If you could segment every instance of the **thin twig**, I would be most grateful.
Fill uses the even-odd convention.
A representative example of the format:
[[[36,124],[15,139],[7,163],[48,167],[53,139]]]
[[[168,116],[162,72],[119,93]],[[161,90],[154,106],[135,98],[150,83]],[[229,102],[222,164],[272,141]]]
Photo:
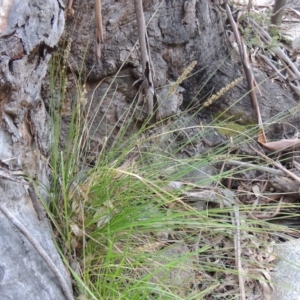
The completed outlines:
[[[243,275],[243,270],[241,257],[242,253],[241,248],[241,228],[239,206],[236,198],[234,193],[231,190],[227,189],[222,189],[222,192],[225,197],[223,197],[223,201],[226,207],[233,207],[233,211],[230,212],[232,223],[232,224],[235,228],[236,229],[233,235],[235,254],[235,262],[238,273],[239,287],[241,299],[244,300],[246,299],[245,292],[245,283]],[[225,160],[224,162],[220,173],[222,173],[225,165]]]
[[[101,42],[102,44],[104,40],[103,35],[102,16],[102,9],[101,0],[95,0],[95,10],[96,28],[96,55],[97,61],[99,61],[101,57]]]
[[[142,0],[135,0],[135,7],[137,22],[139,40],[141,52],[141,56],[143,76],[143,82],[139,91],[140,99],[142,94],[145,96],[147,102],[148,108],[148,116],[153,115],[154,105],[157,100],[156,95],[154,88],[153,78],[152,71],[152,64],[151,59],[149,42],[147,34],[146,26],[142,4]]]
[[[146,37],[147,33],[145,23],[144,15],[143,11],[142,2],[141,0],[135,0],[135,6],[136,14],[138,29],[139,41],[141,53],[142,67],[143,73],[145,72],[146,68],[146,64],[149,59],[148,54],[146,42]]]
[[[264,166],[257,165],[249,163],[239,161],[231,160],[233,159],[228,159],[224,161],[229,165],[233,165],[242,166],[251,169],[263,171],[263,172],[267,172],[274,175],[279,176],[284,176],[285,174],[285,173],[279,170],[272,168]]]
[[[262,59],[274,72],[275,72],[285,83],[286,79],[272,62],[270,58],[263,54],[259,53],[257,54],[258,58]]]
[[[253,147],[250,144],[249,146],[255,151],[268,162],[272,164],[289,176],[293,179],[300,183],[300,177],[299,177],[293,173],[288,170],[280,164],[276,162],[264,154],[257,150]]]
[[[68,1],[67,10],[71,10],[72,9],[73,1],[74,0],[70,0]]]
[[[251,211],[248,212],[253,219],[260,220],[265,219],[269,219],[273,218],[277,215],[279,214],[282,204],[284,197],[285,196],[281,196],[280,199],[280,200],[276,208],[275,212],[271,213],[272,214],[257,215],[253,215],[253,212]]]
[[[242,39],[239,33],[237,25],[233,18],[230,8],[226,1],[225,3],[225,7],[227,15],[234,33],[235,38],[238,45],[239,51],[241,58],[244,70],[247,80],[249,86],[250,94],[253,106],[255,110],[258,124],[260,129],[262,130],[263,137],[265,137],[265,135],[263,129],[262,121],[259,107],[258,102],[255,91],[258,87],[254,76],[251,67],[246,50],[246,47],[242,40]]]
[[[233,207],[233,212],[231,212],[231,217],[233,226],[236,228],[234,235],[235,260],[238,273],[238,275],[240,294],[241,300],[245,300],[246,299],[245,292],[245,283],[243,275],[243,270],[241,258],[241,225],[240,220],[239,207],[237,201],[233,192],[227,189],[223,189],[224,196],[227,198],[224,201],[225,205],[229,207]]]
[[[19,230],[32,245],[43,259],[56,277],[67,300],[74,300],[73,294],[71,290],[63,277],[60,272],[47,253],[37,240],[33,238],[29,231],[25,228],[23,224],[18,221],[14,215],[10,213],[8,209],[4,206],[0,204],[0,210],[12,224]]]

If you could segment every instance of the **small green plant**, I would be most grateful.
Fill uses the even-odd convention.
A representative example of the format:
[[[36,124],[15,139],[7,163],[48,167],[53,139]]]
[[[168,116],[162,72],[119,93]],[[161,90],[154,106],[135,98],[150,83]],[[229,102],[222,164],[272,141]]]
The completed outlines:
[[[66,140],[61,140],[61,116],[64,106],[67,79],[66,66],[67,49],[65,55],[54,57],[50,70],[52,98],[51,103],[51,113],[53,125],[53,146],[51,154],[51,165],[53,170],[49,215],[54,225],[58,247],[74,279],[74,290],[79,299],[232,299],[240,293],[239,285],[246,277],[249,290],[261,282],[268,292],[269,282],[264,276],[267,271],[260,266],[271,261],[271,251],[269,243],[273,236],[284,236],[287,229],[255,217],[263,209],[274,211],[276,207],[270,204],[266,207],[252,201],[255,193],[246,184],[236,188],[240,197],[248,200],[240,203],[229,190],[229,182],[239,178],[241,171],[240,166],[226,167],[226,160],[231,159],[239,161],[246,156],[234,152],[234,146],[251,141],[256,134],[255,125],[244,131],[246,125],[239,125],[239,117],[231,118],[226,111],[218,115],[210,125],[190,125],[191,118],[204,107],[191,107],[184,121],[161,121],[157,130],[147,122],[138,128],[135,120],[129,115],[127,124],[132,123],[136,125],[131,135],[124,138],[129,126],[120,129],[115,142],[108,146],[109,132],[91,165],[88,159],[90,144],[87,134],[92,134],[91,123],[86,114],[88,101],[84,79],[76,75],[76,94],[69,117],[70,121]],[[178,158],[186,146],[198,147],[206,132],[219,131],[228,137],[227,141],[209,152],[182,159]],[[214,165],[215,173],[206,173],[205,168]],[[254,163],[242,172],[250,172],[255,168]],[[187,132],[192,129],[197,130],[195,136],[189,136]],[[257,165],[262,164],[257,158],[250,157]],[[263,263],[258,257],[262,252],[264,259]],[[236,264],[238,259],[242,268],[237,269]],[[105,126],[105,117],[98,126]],[[234,254],[239,248],[239,258]],[[260,197],[268,197],[262,193]],[[226,87],[220,91],[227,91]]]
[[[250,48],[254,48],[259,47],[267,50],[271,50],[274,47],[278,46],[281,36],[279,28],[275,26],[270,26],[270,18],[269,14],[257,13],[253,12],[249,12],[244,14],[240,19],[241,24],[242,24],[239,28],[240,30],[246,45]],[[260,26],[263,28],[267,28],[272,38],[272,42],[267,45],[261,38],[261,37],[254,32],[251,27],[251,22],[248,21],[249,18],[253,20]]]

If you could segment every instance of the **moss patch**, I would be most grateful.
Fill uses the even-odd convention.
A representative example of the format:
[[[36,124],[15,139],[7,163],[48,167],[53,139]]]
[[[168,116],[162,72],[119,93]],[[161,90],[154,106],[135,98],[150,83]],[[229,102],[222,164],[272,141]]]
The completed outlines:
[[[214,122],[219,122],[217,123],[223,122],[227,123],[227,122],[231,123],[235,123],[241,125],[249,126],[253,126],[257,125],[257,122],[252,118],[246,115],[242,112],[237,112],[233,113],[229,111],[225,112],[218,112],[217,114],[213,115],[213,118]]]
[[[234,137],[240,134],[241,133],[245,133],[245,132],[249,133],[250,130],[255,128],[257,125],[256,121],[252,118],[248,116],[247,116],[242,112],[237,112],[233,114],[231,114],[233,113],[228,111],[226,112],[222,112],[215,114],[213,120],[213,124],[217,125],[219,128],[217,129],[219,133],[226,137],[227,138]]]
[[[240,125],[236,123],[232,122],[228,122],[230,123],[223,123],[219,124],[218,132],[227,138],[234,137],[240,134],[241,133],[249,132],[249,130],[254,126],[248,126]]]

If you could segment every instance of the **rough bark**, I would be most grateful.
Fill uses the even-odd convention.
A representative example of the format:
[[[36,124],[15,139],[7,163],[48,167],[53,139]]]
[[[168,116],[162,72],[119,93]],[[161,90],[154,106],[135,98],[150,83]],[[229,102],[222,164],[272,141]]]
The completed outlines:
[[[156,116],[158,120],[172,116],[172,120],[176,119],[177,127],[209,124],[218,115],[227,109],[226,117],[233,116],[233,121],[242,125],[255,124],[256,118],[249,94],[248,84],[245,79],[230,90],[213,104],[195,114],[195,110],[190,113],[182,113],[186,108],[203,103],[210,96],[244,74],[239,56],[231,47],[226,36],[224,15],[209,0],[168,0],[164,1],[144,0],[143,5],[148,34],[154,71],[154,84],[158,98],[159,108]],[[86,82],[91,111],[95,112],[100,102],[101,107],[93,123],[91,140],[100,146],[105,136],[110,136],[109,145],[113,142],[112,136],[117,133],[116,127],[128,126],[127,134],[130,135],[130,127],[124,117],[130,109],[139,87],[132,84],[137,80],[133,75],[135,70],[141,71],[140,51],[138,46],[134,46],[138,39],[137,23],[135,18],[134,1],[119,1],[103,0],[102,5],[104,42],[102,46],[102,54],[100,64],[95,61],[94,32],[94,1],[81,2],[77,0],[73,2],[74,15],[66,21],[66,37],[72,37],[73,41],[71,52],[70,67],[76,72],[84,59],[85,70],[81,76]],[[294,95],[287,90],[283,90],[277,82],[269,79],[261,70],[253,68],[254,74],[262,93],[257,92],[262,118],[265,123],[279,113],[293,118],[288,110],[296,105]],[[191,156],[207,150],[207,145],[214,146],[226,140],[218,131],[209,130],[205,134],[205,141],[203,145],[203,132],[200,128],[183,132],[178,138],[194,140],[197,145],[187,146],[183,155]],[[174,83],[193,60],[198,62],[193,71],[194,75],[183,81],[175,93],[166,98],[169,89],[166,85]],[[75,83],[70,81],[68,88],[68,99],[74,99]],[[106,126],[98,126],[104,118]],[[63,118],[67,119],[70,112],[66,112]],[[113,79],[120,67],[122,71]],[[45,86],[44,98],[47,95]],[[93,150],[97,145],[92,145]]]
[[[0,40],[0,113],[1,120],[0,131],[0,204],[1,208],[0,217],[0,226],[1,230],[0,241],[0,299],[65,299],[61,285],[46,263],[28,240],[12,223],[2,211],[6,210],[29,231],[31,236],[41,245],[58,269],[71,290],[70,279],[53,243],[49,222],[40,212],[34,191],[29,181],[38,183],[38,192],[47,202],[47,189],[49,189],[49,168],[47,162],[47,158],[49,154],[50,138],[49,121],[43,101],[40,96],[41,82],[46,73],[51,51],[58,41],[64,29],[64,5],[61,0],[2,0],[0,5],[1,9]]]

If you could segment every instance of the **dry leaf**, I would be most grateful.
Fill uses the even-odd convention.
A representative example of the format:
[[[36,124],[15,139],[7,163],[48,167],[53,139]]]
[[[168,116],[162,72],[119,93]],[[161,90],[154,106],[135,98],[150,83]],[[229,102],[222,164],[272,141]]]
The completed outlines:
[[[300,139],[294,138],[296,139],[283,139],[278,141],[270,142],[266,142],[264,143],[259,141],[265,148],[272,152],[279,151],[294,149],[295,149],[295,147],[300,145]]]

